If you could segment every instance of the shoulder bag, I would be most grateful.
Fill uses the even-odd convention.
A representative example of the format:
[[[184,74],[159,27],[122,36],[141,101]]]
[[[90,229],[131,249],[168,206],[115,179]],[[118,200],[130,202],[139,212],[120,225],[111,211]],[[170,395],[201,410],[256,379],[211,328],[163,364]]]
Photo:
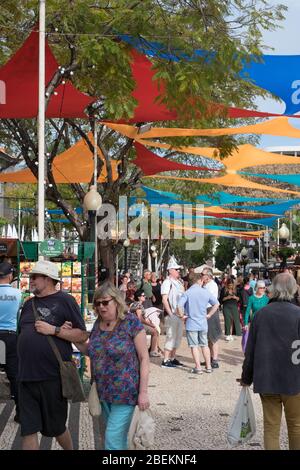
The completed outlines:
[[[78,402],[82,402],[86,399],[82,383],[79,376],[76,366],[72,361],[63,361],[60,353],[52,337],[47,334],[47,338],[54,353],[59,363],[60,370],[60,374],[62,386],[62,394],[64,398],[70,400],[74,403]],[[32,299],[33,310],[36,321],[40,319],[36,308],[34,299]]]

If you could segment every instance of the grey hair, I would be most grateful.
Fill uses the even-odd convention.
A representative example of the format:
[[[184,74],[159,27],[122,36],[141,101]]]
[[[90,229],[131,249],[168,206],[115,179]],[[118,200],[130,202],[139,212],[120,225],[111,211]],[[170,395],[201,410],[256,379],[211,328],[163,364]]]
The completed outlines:
[[[128,309],[125,302],[119,289],[116,288],[113,284],[109,282],[105,282],[103,285],[96,289],[93,300],[94,305],[95,307],[95,303],[99,298],[103,298],[109,296],[113,298],[117,305],[117,317],[121,320],[125,319],[125,314],[128,310]]]
[[[208,275],[209,277],[213,278],[213,272],[212,270],[208,268],[204,268],[202,272],[202,274]]]
[[[297,284],[295,278],[291,274],[287,273],[281,273],[276,275],[273,281],[270,291],[271,297],[278,300],[283,300],[290,301],[293,299],[294,295],[297,291]]]

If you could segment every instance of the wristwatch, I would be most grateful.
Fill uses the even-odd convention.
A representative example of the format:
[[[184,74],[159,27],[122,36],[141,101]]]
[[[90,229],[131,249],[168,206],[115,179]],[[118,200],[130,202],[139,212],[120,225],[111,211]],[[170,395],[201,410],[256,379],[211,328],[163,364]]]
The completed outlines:
[[[61,330],[61,327],[57,326],[55,328],[55,333],[54,333],[56,337],[60,332]]]

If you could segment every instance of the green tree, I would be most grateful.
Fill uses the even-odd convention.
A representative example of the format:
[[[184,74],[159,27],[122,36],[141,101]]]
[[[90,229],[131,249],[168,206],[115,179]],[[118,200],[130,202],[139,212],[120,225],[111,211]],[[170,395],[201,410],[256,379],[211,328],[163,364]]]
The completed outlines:
[[[220,238],[216,241],[218,241],[218,245],[216,249],[215,258],[216,266],[219,270],[224,271],[228,265],[231,266],[235,256],[235,240],[231,238]]]
[[[130,69],[130,55],[129,46],[119,40],[119,34],[128,34],[163,43],[166,50],[180,50],[190,56],[195,48],[217,53],[195,61],[185,61],[180,58],[173,62],[157,58],[153,60],[157,78],[165,80],[166,92],[161,98],[169,107],[177,109],[180,119],[175,125],[214,126],[226,124],[225,115],[211,116],[207,111],[207,103],[214,102],[243,107],[253,105],[254,96],[266,94],[249,83],[239,80],[237,75],[243,60],[248,60],[250,54],[259,54],[263,29],[274,29],[283,16],[284,6],[271,6],[264,0],[201,0],[196,2],[185,0],[111,0],[90,2],[86,0],[47,0],[47,38],[64,72],[58,69],[46,87],[48,99],[63,80],[70,79],[82,91],[100,99],[88,109],[89,120],[49,119],[46,126],[47,158],[47,170],[45,192],[46,200],[61,208],[83,241],[90,235],[87,214],[79,215],[74,210],[75,205],[81,206],[88,186],[77,183],[68,185],[73,197],[66,200],[63,185],[56,185],[53,176],[53,161],[56,155],[73,144],[80,138],[84,139],[93,152],[93,145],[87,133],[94,129],[95,119],[118,119],[131,117],[136,103],[131,95],[134,85]],[[98,145],[104,156],[108,174],[107,181],[98,186],[104,201],[118,206],[118,196],[131,194],[141,184],[142,171],[131,163],[134,153],[132,140],[124,138],[101,124],[98,136]],[[0,63],[4,63],[20,46],[38,20],[38,0],[7,0],[1,4],[0,19]],[[21,157],[37,177],[37,133],[35,120],[3,119],[0,124],[1,141],[19,161]],[[114,256],[120,246],[110,240],[101,242],[101,254],[104,264],[112,269]],[[210,140],[220,147],[224,157],[236,143],[234,138],[223,137]],[[111,160],[120,161],[118,180],[113,181],[111,167]],[[104,162],[98,159],[97,173],[101,172]],[[195,138],[194,143],[204,142]],[[181,184],[183,191],[188,188]]]

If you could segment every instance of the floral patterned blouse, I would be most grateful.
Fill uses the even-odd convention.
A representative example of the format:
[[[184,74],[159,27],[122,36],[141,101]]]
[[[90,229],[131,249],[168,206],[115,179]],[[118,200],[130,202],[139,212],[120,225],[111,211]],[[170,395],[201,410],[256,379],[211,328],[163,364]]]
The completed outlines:
[[[140,366],[134,343],[134,338],[140,331],[144,330],[143,326],[135,314],[129,312],[119,324],[112,334],[108,331],[99,330],[99,320],[96,321],[92,330],[90,337],[88,349],[88,354],[91,360],[93,373],[95,379],[100,400],[110,403],[114,403],[136,405],[139,391]],[[109,340],[105,339],[110,335]]]

